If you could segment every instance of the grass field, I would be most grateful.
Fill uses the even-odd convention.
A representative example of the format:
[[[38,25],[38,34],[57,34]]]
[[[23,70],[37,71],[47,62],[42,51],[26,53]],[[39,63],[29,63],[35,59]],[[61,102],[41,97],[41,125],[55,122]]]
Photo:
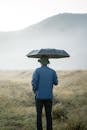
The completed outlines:
[[[34,95],[32,91],[31,80],[32,75],[32,71],[0,71],[0,130],[36,130],[36,117],[35,106]],[[83,71],[79,70],[80,71],[59,71],[58,73],[59,81],[59,85],[55,87],[54,88],[53,113],[53,126],[54,130],[87,130],[87,82],[87,71]],[[46,130],[45,128],[46,126],[44,110],[43,111],[43,124],[44,130]]]

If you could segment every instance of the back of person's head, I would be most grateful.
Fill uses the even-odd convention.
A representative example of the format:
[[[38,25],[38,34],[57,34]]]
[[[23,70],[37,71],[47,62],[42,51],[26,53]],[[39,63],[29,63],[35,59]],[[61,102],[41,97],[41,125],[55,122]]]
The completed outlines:
[[[42,65],[46,65],[50,63],[48,57],[43,56],[43,58],[42,56],[39,60],[38,58],[38,63],[39,61]]]

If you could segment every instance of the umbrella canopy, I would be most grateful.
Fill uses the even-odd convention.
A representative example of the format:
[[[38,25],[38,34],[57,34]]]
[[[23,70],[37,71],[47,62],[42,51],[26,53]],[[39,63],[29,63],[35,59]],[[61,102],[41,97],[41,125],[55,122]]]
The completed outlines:
[[[61,58],[70,57],[70,56],[66,51],[57,49],[42,49],[38,50],[33,50],[27,54],[27,57],[36,58],[40,58],[44,56],[44,57],[53,58]]]

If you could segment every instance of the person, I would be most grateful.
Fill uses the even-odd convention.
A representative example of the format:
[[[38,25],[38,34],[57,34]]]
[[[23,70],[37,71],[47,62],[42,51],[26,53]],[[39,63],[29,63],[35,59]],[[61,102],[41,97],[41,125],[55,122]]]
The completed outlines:
[[[46,129],[49,130],[53,130],[52,125],[52,109],[53,93],[53,85],[58,85],[58,78],[56,73],[57,72],[47,66],[50,63],[48,58],[46,57],[42,57],[37,61],[41,63],[41,67],[37,68],[33,73],[32,80],[32,87],[33,91],[35,94],[35,101],[36,107],[37,119],[36,123],[37,121],[37,130],[41,130],[43,129],[42,124],[42,111],[43,107],[45,108],[46,118]]]

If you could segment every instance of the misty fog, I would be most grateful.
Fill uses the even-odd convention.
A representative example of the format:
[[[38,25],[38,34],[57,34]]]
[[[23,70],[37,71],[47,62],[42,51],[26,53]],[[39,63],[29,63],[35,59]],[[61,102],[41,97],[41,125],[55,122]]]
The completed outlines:
[[[59,14],[44,20],[43,21],[36,24],[28,27],[22,30],[11,32],[0,32],[0,69],[33,69],[39,66],[39,64],[37,61],[37,59],[28,58],[27,59],[26,54],[33,49],[49,48],[53,48],[65,50],[69,53],[71,57],[69,58],[62,59],[50,60],[51,63],[50,66],[58,70],[59,69],[63,70],[66,69],[87,69],[87,50],[86,52],[87,46],[87,35],[86,37],[87,31],[87,14]]]

